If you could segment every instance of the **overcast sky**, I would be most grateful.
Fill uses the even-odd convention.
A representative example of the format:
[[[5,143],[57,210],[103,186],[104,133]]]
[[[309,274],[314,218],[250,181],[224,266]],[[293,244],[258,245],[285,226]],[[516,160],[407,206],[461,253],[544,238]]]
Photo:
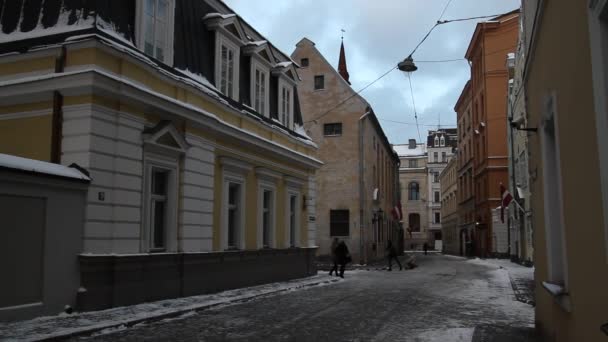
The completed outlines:
[[[277,47],[290,55],[301,38],[306,37],[312,40],[323,55],[337,68],[341,29],[345,29],[344,40],[350,80],[354,89],[359,90],[387,71],[408,55],[438,19],[448,0],[225,0],[235,11]],[[424,141],[428,129],[436,129],[440,118],[442,127],[456,127],[456,117],[453,107],[470,74],[468,63],[463,60],[445,63],[425,63],[421,61],[444,60],[463,58],[475,27],[476,21],[445,24],[437,27],[413,56],[419,68],[411,76],[421,136]],[[418,139],[408,81],[405,73],[395,70],[366,90],[361,94],[373,107],[389,139],[393,144],[404,143],[410,138]],[[520,0],[452,0],[442,19],[452,19],[504,13],[519,7]],[[410,124],[395,123],[391,121],[405,122]]]

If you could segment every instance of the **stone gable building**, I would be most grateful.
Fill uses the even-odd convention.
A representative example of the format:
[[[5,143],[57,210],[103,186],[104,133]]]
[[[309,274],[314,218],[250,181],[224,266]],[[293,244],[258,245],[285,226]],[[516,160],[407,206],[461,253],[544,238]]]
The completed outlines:
[[[338,237],[346,242],[355,262],[366,263],[370,260],[383,257],[386,243],[389,239],[399,240],[399,218],[391,214],[398,202],[397,171],[399,161],[382,129],[374,112],[369,103],[351,88],[346,63],[344,44],[341,45],[337,71],[326,59],[309,39],[303,37],[290,57],[300,65],[298,73],[302,79],[298,90],[304,127],[307,133],[318,146],[318,157],[324,164],[317,174],[316,214],[318,255],[322,257],[330,255],[330,245],[333,238]]]

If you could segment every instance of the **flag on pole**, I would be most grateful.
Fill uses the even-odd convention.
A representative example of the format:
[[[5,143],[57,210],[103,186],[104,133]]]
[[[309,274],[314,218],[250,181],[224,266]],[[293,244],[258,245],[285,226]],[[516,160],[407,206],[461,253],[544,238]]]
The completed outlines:
[[[393,217],[398,221],[401,221],[403,218],[401,202],[399,201],[394,207],[392,210]]]
[[[500,189],[502,202],[501,205],[501,220],[503,224],[504,222],[504,208],[509,206],[508,205],[512,202],[513,198],[509,191],[506,189],[502,183],[500,183]]]

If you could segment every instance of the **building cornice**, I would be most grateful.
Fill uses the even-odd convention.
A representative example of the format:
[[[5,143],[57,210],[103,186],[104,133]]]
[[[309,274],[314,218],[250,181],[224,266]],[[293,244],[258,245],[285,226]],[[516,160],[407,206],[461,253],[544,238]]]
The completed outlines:
[[[62,91],[64,96],[77,96],[93,92],[128,101],[176,115],[186,119],[204,129],[211,129],[214,133],[232,138],[237,138],[257,149],[265,149],[276,156],[295,160],[313,169],[319,168],[324,163],[317,159],[286,147],[276,142],[267,139],[223,121],[213,114],[189,104],[174,99],[138,85],[129,80],[98,69],[87,69],[77,71],[16,80],[0,84],[0,98],[6,103],[19,100],[24,101],[49,96],[55,90]]]

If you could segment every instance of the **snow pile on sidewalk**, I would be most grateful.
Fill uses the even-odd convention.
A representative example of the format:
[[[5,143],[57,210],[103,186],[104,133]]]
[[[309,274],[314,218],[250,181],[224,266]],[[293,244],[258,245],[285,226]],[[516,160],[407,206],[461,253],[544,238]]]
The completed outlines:
[[[79,313],[71,315],[63,314],[53,316],[41,317],[26,321],[7,323],[0,323],[0,341],[31,341],[72,336],[106,330],[119,329],[149,320],[153,320],[174,317],[192,311],[200,310],[221,305],[232,304],[278,293],[294,291],[315,286],[324,286],[343,281],[341,278],[329,278],[324,274],[295,280],[232,290],[214,294],[180,298],[109,309],[100,311]]]
[[[417,335],[418,340],[422,341],[431,342],[468,342],[472,341],[473,336],[475,328],[450,328],[452,329],[438,330],[429,330]]]

